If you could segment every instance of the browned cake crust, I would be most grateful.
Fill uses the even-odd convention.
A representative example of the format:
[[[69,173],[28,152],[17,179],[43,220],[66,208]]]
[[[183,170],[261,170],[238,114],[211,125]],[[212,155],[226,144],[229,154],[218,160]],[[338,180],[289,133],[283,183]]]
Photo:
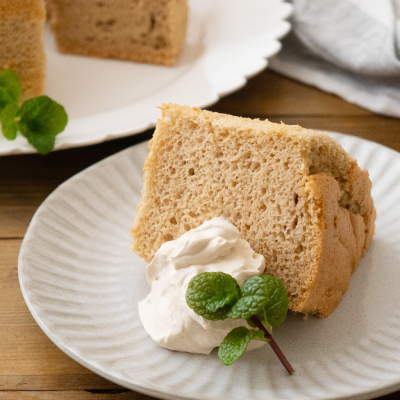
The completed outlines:
[[[15,71],[21,82],[23,90],[23,99],[29,98],[43,94],[45,74],[45,54],[42,39],[45,17],[44,0],[0,0],[0,71],[7,68],[11,68]]]
[[[50,23],[56,37],[59,50],[66,53],[109,58],[114,58],[133,61],[166,65],[174,65],[184,45],[186,30],[188,9],[186,0],[145,0],[141,1],[123,0],[87,0],[83,2],[79,0],[48,0]]]
[[[225,215],[239,230],[243,238],[248,241],[254,250],[266,258],[267,272],[283,280],[290,297],[290,308],[294,311],[326,317],[336,308],[349,285],[351,277],[372,239],[376,214],[371,195],[371,183],[366,170],[361,170],[355,161],[328,135],[294,126],[241,118],[168,104],[162,107],[163,119],[158,121],[144,169],[145,184],[132,230],[132,250],[149,262],[164,241],[175,239],[185,232],[216,216]]]

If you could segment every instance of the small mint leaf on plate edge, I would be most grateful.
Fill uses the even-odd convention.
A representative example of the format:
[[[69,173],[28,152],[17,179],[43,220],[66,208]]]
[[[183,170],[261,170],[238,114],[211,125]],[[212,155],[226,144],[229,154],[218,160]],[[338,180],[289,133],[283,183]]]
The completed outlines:
[[[0,86],[0,113],[7,105],[15,103],[13,101],[13,100],[9,94],[6,90],[6,89]]]
[[[37,133],[50,133],[54,136],[63,131],[68,121],[68,117],[63,107],[46,96],[39,96],[25,101],[22,105],[19,112],[21,129],[21,133],[25,136],[24,131],[28,130]]]
[[[15,72],[11,69],[4,69],[0,74],[0,87],[4,89],[10,97],[11,101],[9,102],[19,103],[22,93],[22,88],[19,80]]]
[[[55,136],[49,132],[39,133],[32,132],[26,131],[24,135],[30,144],[37,150],[39,154],[45,155],[49,153],[54,147],[55,141]]]
[[[28,141],[40,154],[44,155],[48,153],[54,148],[55,140],[55,136],[59,133],[63,131],[68,121],[68,117],[63,107],[46,96],[40,96],[28,100],[23,103],[19,111],[18,115],[20,119],[20,130],[22,135],[26,137]]]
[[[1,123],[1,127],[3,136],[8,140],[13,140],[16,138],[19,126],[15,119],[17,115],[19,110],[19,106],[14,103],[10,103],[2,110],[0,115]]]

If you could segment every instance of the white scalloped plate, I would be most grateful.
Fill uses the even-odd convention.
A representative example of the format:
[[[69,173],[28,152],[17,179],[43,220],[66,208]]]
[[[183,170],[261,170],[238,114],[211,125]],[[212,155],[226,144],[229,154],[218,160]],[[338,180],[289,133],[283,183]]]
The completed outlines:
[[[290,25],[285,19],[291,14],[292,6],[280,0],[189,0],[189,21],[185,48],[176,66],[169,67],[61,54],[56,49],[53,36],[47,28],[45,35],[45,44],[47,56],[46,94],[64,106],[69,116],[69,122],[65,131],[57,136],[55,150],[92,144],[137,133],[154,126],[159,114],[157,107],[164,102],[170,102],[198,107],[204,107],[214,103],[222,96],[237,90],[245,84],[248,78],[267,67],[267,59],[277,53],[282,45],[277,41],[289,31]],[[14,141],[7,141],[0,133],[0,155],[37,152],[20,136]]]
[[[28,229],[19,254],[19,277],[23,295],[32,314],[42,329],[59,348],[83,365],[102,376],[125,387],[165,399],[227,399],[231,400],[336,399],[366,399],[400,389],[400,157],[399,153],[372,142],[336,133],[332,136],[370,172],[378,216],[375,237],[368,252],[354,276],[349,290],[335,312],[326,321],[314,317],[305,322],[298,316],[290,315],[282,326],[275,329],[276,338],[297,372],[290,378],[269,347],[247,353],[232,367],[224,367],[213,352],[210,356],[174,352],[158,347],[145,332],[138,317],[137,302],[145,297],[149,291],[144,272],[145,263],[129,251],[129,233],[142,187],[142,168],[147,152],[147,142],[134,146],[91,167],[62,184],[39,208]]]

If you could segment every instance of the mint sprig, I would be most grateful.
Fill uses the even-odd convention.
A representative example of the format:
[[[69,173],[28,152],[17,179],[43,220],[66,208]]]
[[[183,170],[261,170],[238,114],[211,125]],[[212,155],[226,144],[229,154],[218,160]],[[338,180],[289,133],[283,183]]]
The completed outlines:
[[[54,148],[55,140],[55,136],[64,130],[68,121],[68,117],[63,107],[46,96],[40,96],[26,100],[19,108],[19,103],[22,91],[20,82],[14,71],[7,69],[0,72],[0,117],[3,136],[8,140],[15,140],[18,130],[38,152],[43,155],[48,153]]]
[[[249,279],[241,289],[233,277],[222,272],[206,272],[194,276],[189,283],[186,293],[186,301],[189,307],[199,315],[213,321],[229,318],[240,319],[246,319],[250,326],[260,330],[250,330],[245,327],[235,328],[226,336],[220,346],[218,353],[221,362],[225,365],[232,365],[243,353],[251,340],[263,340],[268,341],[274,351],[289,373],[293,374],[294,370],[275,341],[272,336],[272,326],[280,325],[285,319],[288,309],[289,300],[287,292],[281,280],[268,275],[256,276]]]

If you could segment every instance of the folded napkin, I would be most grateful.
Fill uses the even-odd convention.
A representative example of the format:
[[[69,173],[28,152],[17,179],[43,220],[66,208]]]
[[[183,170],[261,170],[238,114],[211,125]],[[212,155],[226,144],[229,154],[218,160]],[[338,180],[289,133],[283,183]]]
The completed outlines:
[[[340,96],[346,100],[375,112],[391,116],[400,117],[400,0],[291,0],[294,10],[291,20],[293,30],[282,42],[283,46],[282,51],[270,61],[270,67],[275,71]]]

